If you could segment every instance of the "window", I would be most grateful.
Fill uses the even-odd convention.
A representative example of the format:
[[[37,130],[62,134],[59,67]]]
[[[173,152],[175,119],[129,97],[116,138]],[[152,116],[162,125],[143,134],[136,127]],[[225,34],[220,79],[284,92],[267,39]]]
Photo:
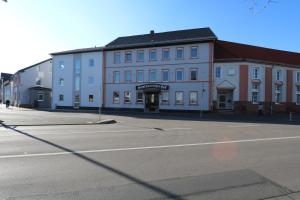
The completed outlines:
[[[296,92],[299,93],[300,93],[300,86],[297,86],[297,88]]]
[[[196,46],[192,47],[191,48],[191,58],[198,58],[198,47],[194,47]]]
[[[169,70],[163,70],[162,73],[162,81],[164,82],[168,82],[169,80]]]
[[[114,55],[114,63],[116,64],[120,64],[121,63],[121,59],[120,52],[115,52]]]
[[[120,102],[120,97],[119,92],[113,92],[113,103],[115,104],[119,104]]]
[[[64,79],[62,78],[59,79],[59,84],[60,86],[64,86]]]
[[[76,59],[75,62],[75,74],[80,74],[81,70],[80,61],[80,59]]]
[[[144,50],[138,50],[137,53],[137,61],[139,62],[143,62],[144,60]]]
[[[157,53],[156,49],[151,49],[149,53],[149,60],[152,61],[156,61],[157,59]]]
[[[44,101],[44,93],[38,93],[37,96],[37,100],[40,101]]]
[[[125,51],[125,62],[127,63],[131,63],[132,61],[132,52],[131,51],[127,51],[126,53]]]
[[[197,69],[192,69],[190,72],[190,80],[195,81],[193,80],[197,80]]]
[[[282,71],[281,70],[277,70],[276,73],[276,79],[277,81],[281,81],[282,79]]]
[[[281,92],[282,88],[282,86],[280,85],[275,85],[275,103],[279,104],[282,100],[281,98],[282,98]]]
[[[215,76],[217,78],[221,78],[221,67],[216,67]]]
[[[178,60],[183,59],[184,59],[184,48],[180,47],[182,48],[177,48],[176,51],[176,59],[180,59]]]
[[[231,68],[229,69],[228,70],[228,76],[234,76],[236,72],[235,73],[235,69]]]
[[[166,48],[165,47],[162,51],[162,59],[165,60],[169,60],[170,58],[170,49]]]
[[[252,90],[256,90],[255,91],[259,90],[259,84],[257,83],[253,83],[252,86]]]
[[[120,72],[118,71],[114,71],[113,74],[113,82],[116,83],[120,83]]]
[[[154,82],[157,81],[157,77],[156,70],[150,70],[150,78],[149,76],[150,82]]]
[[[93,85],[94,83],[94,77],[90,76],[88,78],[88,83],[89,85]]]
[[[296,81],[299,82],[300,82],[300,72],[297,72],[296,75]]]
[[[253,104],[257,104],[259,100],[259,84],[257,83],[253,83],[252,86],[252,102]]]
[[[125,71],[125,82],[128,82],[126,83],[131,82],[131,71]]]
[[[161,93],[163,94],[161,95],[162,99],[161,102],[162,100],[162,104],[169,104],[169,92],[165,92],[167,91]]]
[[[39,86],[41,86],[41,79],[37,79],[36,81],[36,85]]]
[[[89,59],[89,66],[92,67],[94,66],[94,59]]]
[[[257,104],[258,102],[258,92],[253,91],[252,94],[252,103]]]
[[[300,86],[297,86],[296,95],[296,104],[299,105],[300,105]]]
[[[198,92],[194,91],[192,91],[191,93],[190,91],[189,99],[189,103],[190,105],[194,105],[198,104]]]
[[[59,97],[59,101],[64,101],[64,95],[60,94]]]
[[[175,104],[184,104],[183,96],[184,98],[183,93],[184,92],[177,92],[179,91],[175,92]]]
[[[183,70],[176,70],[176,81],[183,81]]]
[[[124,103],[126,104],[131,103],[131,92],[129,91],[125,91],[124,94]]]
[[[59,64],[59,69],[62,70],[65,68],[64,61],[60,61]]]
[[[143,103],[143,92],[138,91],[136,95],[136,103]]]
[[[75,91],[79,91],[80,89],[80,78],[81,77],[77,76],[75,78],[75,89],[74,87]]]
[[[253,67],[252,70],[252,79],[259,79],[259,68],[257,67]]]
[[[144,75],[143,70],[138,70],[137,73],[137,82],[143,82],[144,80]]]
[[[88,100],[89,102],[93,102],[94,100],[94,95],[89,95]]]

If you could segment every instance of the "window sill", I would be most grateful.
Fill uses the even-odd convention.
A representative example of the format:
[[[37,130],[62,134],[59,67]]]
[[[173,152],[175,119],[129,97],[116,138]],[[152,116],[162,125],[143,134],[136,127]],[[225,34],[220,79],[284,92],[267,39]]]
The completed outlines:
[[[199,104],[193,104],[189,103],[189,106],[199,106]]]

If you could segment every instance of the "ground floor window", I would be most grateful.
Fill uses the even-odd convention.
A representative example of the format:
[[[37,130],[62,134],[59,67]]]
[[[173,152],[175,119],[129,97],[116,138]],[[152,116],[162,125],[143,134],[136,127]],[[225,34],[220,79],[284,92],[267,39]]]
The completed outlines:
[[[252,103],[257,104],[258,102],[258,96],[259,96],[258,92],[252,92]]]
[[[169,92],[162,92],[161,97],[162,99],[161,100],[162,104],[169,104]]]
[[[44,101],[44,93],[38,93],[37,96],[37,100],[40,101]]]
[[[113,92],[113,103],[115,104],[119,104],[120,102],[120,97],[119,92]]]
[[[281,93],[275,93],[275,103],[279,104],[281,101]]]
[[[194,105],[198,104],[198,92],[196,91],[192,91],[191,93],[190,91],[189,98],[189,103],[190,105]]]
[[[93,102],[94,100],[94,95],[89,95],[88,100],[90,101],[88,102]]]
[[[131,103],[131,92],[129,91],[125,91],[124,94],[124,103],[126,104]]]
[[[175,104],[184,104],[184,93],[180,91],[176,91],[178,92],[175,92]]]
[[[59,101],[64,101],[64,95],[60,94],[59,97]]]
[[[297,94],[296,97],[296,104],[299,105],[300,105],[300,94]]]
[[[136,95],[136,103],[143,103],[143,92],[138,91]]]

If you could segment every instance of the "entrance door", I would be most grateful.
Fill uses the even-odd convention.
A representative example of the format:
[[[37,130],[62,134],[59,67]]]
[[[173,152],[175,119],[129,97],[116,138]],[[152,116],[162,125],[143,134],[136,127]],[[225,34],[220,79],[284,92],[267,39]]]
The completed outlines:
[[[159,93],[155,92],[151,92],[149,93],[145,93],[145,111],[148,112],[157,112],[159,108]]]
[[[233,109],[233,91],[220,91],[222,92],[218,92],[218,109],[231,110]]]

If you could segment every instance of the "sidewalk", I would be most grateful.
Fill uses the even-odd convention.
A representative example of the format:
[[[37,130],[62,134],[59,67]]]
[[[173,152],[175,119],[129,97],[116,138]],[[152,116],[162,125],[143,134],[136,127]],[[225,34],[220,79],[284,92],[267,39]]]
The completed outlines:
[[[101,119],[98,114],[92,113],[74,113],[56,112],[40,111],[31,109],[14,107],[5,108],[5,105],[1,104],[0,107],[0,122],[6,125],[11,126],[40,126],[49,125],[47,126],[56,125],[86,125],[99,124],[116,123],[111,117],[113,116],[107,116],[101,115]]]

